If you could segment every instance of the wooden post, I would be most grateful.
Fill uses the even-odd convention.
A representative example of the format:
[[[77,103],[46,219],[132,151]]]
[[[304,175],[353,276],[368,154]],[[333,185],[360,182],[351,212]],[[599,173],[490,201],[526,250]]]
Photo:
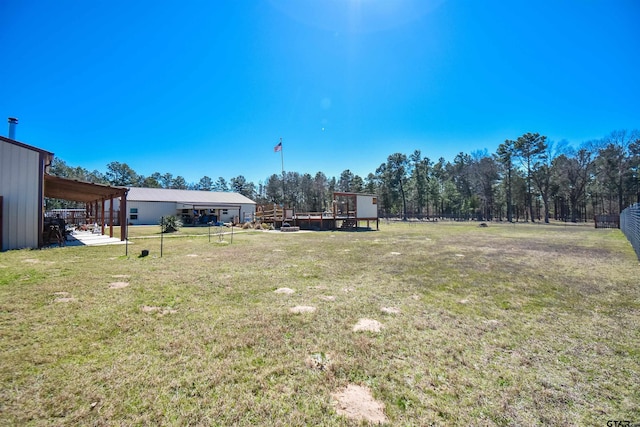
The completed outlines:
[[[104,197],[101,201],[101,214],[102,218],[101,225],[101,234],[104,235],[105,225],[105,208],[104,204],[105,200]]]
[[[114,217],[113,219],[114,212],[113,205],[114,199],[112,195],[110,199],[109,217],[110,221],[109,220],[110,228],[110,232],[109,234],[112,239],[113,237],[113,229]]]

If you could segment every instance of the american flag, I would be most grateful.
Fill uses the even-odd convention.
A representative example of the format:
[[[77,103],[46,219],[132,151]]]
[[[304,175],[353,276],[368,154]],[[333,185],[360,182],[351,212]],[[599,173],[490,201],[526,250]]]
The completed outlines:
[[[278,152],[282,150],[282,142],[278,143],[274,148],[274,152]]]

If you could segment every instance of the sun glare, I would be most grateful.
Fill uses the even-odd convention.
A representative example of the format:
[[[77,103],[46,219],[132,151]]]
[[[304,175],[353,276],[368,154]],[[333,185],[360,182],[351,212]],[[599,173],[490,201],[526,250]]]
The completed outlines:
[[[420,19],[434,10],[447,0],[367,0],[331,0],[320,2],[291,2],[280,0],[271,0],[274,6],[293,19],[306,25],[338,33],[367,33],[387,30],[404,25],[413,21]]]

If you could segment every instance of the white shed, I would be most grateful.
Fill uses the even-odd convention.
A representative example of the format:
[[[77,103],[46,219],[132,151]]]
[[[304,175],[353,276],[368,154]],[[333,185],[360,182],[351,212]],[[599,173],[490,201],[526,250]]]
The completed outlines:
[[[378,213],[377,196],[368,194],[356,194],[356,217],[364,219],[378,219]]]
[[[341,222],[341,229],[358,229],[360,222],[365,221],[368,227],[372,221],[376,221],[376,229],[378,229],[379,222],[378,213],[377,196],[372,194],[341,192],[334,192],[333,213],[336,223]]]
[[[127,198],[127,215],[129,224],[138,225],[151,225],[158,224],[163,216],[175,215],[186,224],[214,222],[243,222],[253,217],[256,207],[256,203],[250,199],[238,193],[151,188],[130,187]]]

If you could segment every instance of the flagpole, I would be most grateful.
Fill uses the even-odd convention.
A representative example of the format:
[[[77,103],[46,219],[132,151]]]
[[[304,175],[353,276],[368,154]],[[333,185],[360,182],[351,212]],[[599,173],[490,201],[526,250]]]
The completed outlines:
[[[285,177],[284,168],[283,151],[282,138],[280,138],[280,142],[281,164],[282,177],[283,197],[283,209],[284,211],[285,199]],[[283,217],[284,219],[284,215],[283,213]]]
[[[282,138],[280,138],[280,144],[279,142],[280,147],[281,159],[281,165],[282,165],[281,169],[283,174],[284,174],[284,166],[283,155]]]

